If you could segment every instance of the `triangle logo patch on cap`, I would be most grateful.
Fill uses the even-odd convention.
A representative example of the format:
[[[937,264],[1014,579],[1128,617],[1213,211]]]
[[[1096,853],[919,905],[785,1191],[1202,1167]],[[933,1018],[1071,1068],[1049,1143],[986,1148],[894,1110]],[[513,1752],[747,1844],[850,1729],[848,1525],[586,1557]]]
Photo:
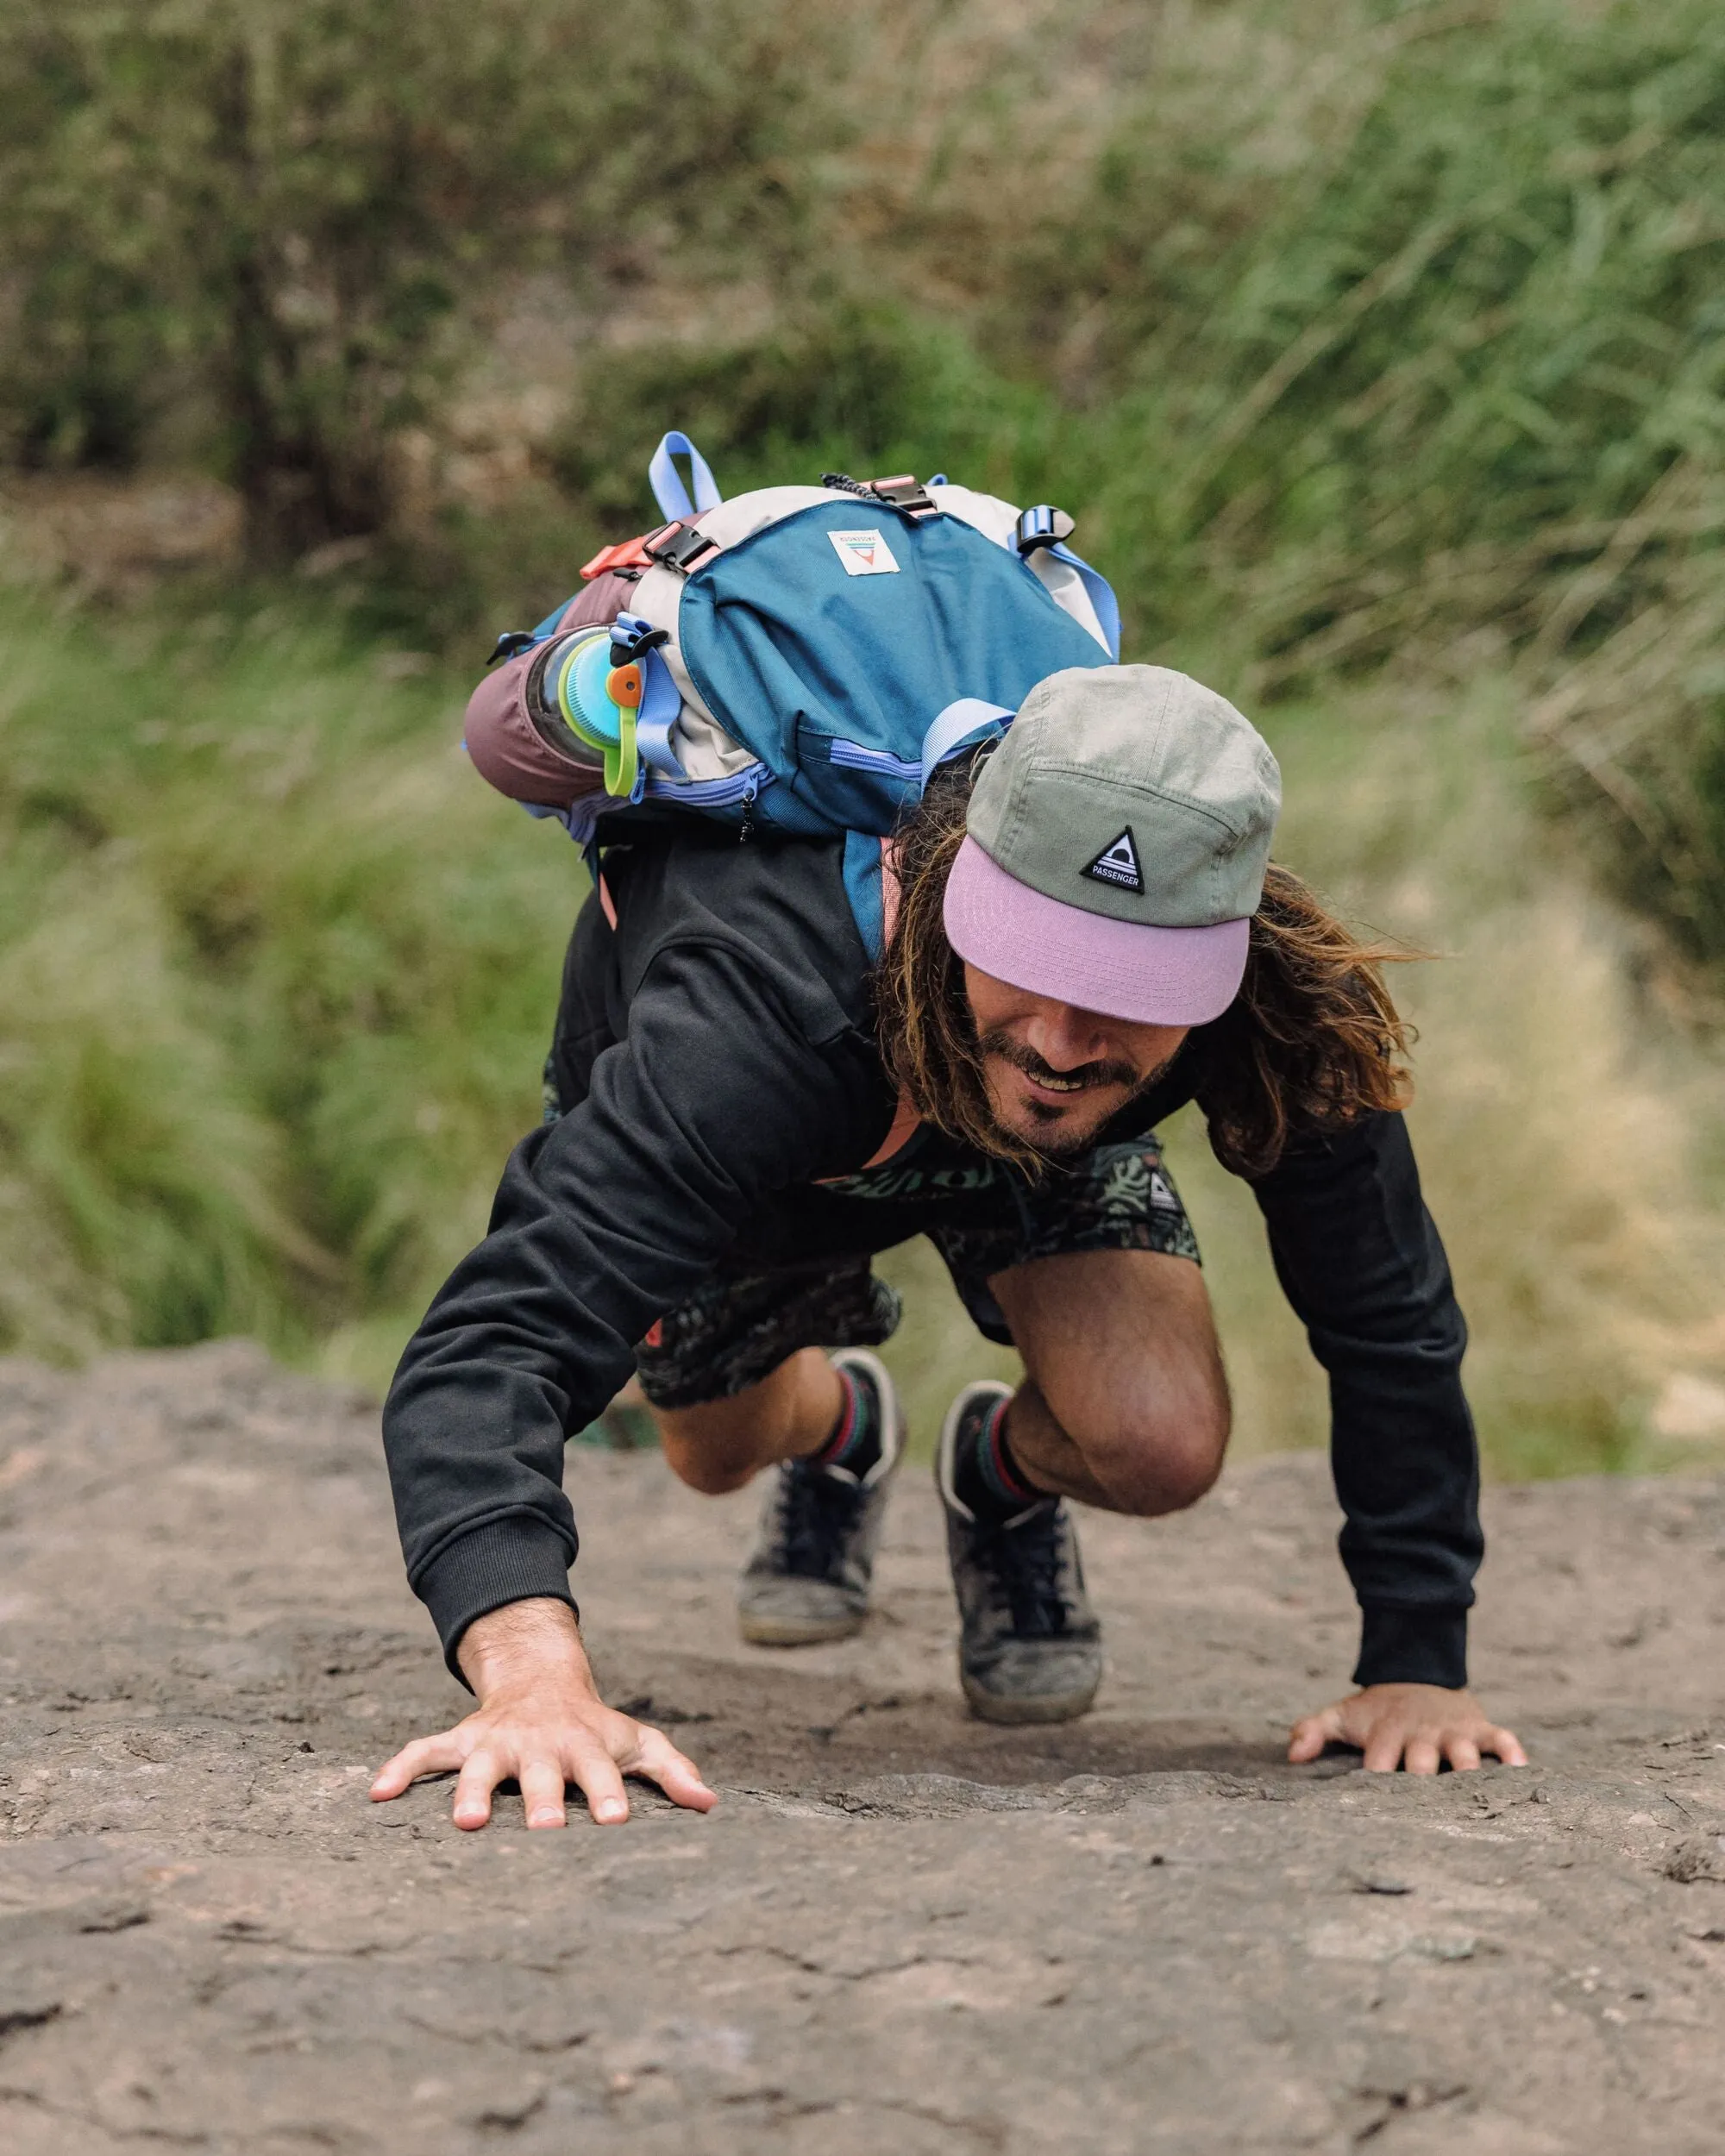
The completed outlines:
[[[1114,840],[1087,865],[1082,873],[1088,878],[1141,894],[1145,889],[1134,840],[1130,827],[1126,827]]]

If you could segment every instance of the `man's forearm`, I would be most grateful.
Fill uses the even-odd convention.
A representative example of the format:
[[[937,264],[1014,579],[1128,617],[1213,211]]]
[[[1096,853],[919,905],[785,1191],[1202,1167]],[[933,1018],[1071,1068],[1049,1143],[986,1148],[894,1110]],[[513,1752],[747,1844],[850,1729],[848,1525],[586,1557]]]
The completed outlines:
[[[1465,1615],[1484,1547],[1477,1514],[1478,1474],[1476,1439],[1459,1371],[1467,1336],[1441,1243],[1421,1197],[1416,1167],[1402,1118],[1385,1113],[1293,1153],[1258,1188],[1282,1283],[1331,1382],[1333,1464],[1338,1496],[1347,1517],[1339,1547],[1364,1614],[1359,1683],[1465,1683]]]

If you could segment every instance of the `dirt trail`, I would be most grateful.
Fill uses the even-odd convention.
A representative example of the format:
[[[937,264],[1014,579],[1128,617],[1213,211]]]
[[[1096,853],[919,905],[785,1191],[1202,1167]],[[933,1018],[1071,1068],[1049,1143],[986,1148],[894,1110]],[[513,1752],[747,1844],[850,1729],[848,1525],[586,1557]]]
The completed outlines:
[[[656,1457],[572,1458],[591,1638],[612,1694],[673,1727],[725,1794],[706,1821],[643,1799],[628,1829],[527,1836],[514,1798],[488,1833],[457,1835],[441,1786],[374,1809],[362,1796],[373,1762],[459,1706],[398,1574],[371,1411],[229,1346],[108,1362],[80,1379],[0,1365],[0,2145],[12,2156],[82,2156],[141,2143],[284,2156],[308,2150],[881,2156],[1242,2151],[1716,2152],[1725,2138],[1725,1484],[1568,1484],[1497,1495],[1476,1673],[1491,1706],[1518,1724],[1538,1765],[1425,1783],[1278,1764],[1288,1716],[1339,1689],[1353,1637],[1321,1463],[1293,1457],[1239,1472],[1191,1517],[1153,1527],[1088,1519],[1087,1549],[1112,1652],[1103,1708],[1080,1726],[1020,1736],[966,1722],[954,1700],[950,1608],[927,1482],[912,1474],[894,1500],[876,1623],[844,1647],[779,1657],[735,1641],[729,1590],[753,1501],[703,1502],[674,1488]]]

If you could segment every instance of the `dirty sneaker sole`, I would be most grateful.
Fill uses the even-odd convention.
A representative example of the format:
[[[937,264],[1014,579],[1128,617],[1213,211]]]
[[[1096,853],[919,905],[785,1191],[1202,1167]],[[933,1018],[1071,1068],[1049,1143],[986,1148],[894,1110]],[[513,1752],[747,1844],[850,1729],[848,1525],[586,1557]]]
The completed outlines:
[[[1063,1690],[1030,1694],[1019,1692],[1005,1695],[990,1691],[961,1665],[960,1677],[963,1692],[975,1716],[991,1724],[1013,1726],[1058,1723],[1079,1718],[1091,1709],[1100,1688],[1101,1675],[1099,1658],[1098,1667]]]
[[[787,1612],[783,1616],[763,1611],[738,1608],[739,1634],[746,1643],[767,1646],[793,1646],[827,1643],[853,1636],[862,1628],[868,1611],[845,1608],[825,1616],[812,1609],[800,1615]]]

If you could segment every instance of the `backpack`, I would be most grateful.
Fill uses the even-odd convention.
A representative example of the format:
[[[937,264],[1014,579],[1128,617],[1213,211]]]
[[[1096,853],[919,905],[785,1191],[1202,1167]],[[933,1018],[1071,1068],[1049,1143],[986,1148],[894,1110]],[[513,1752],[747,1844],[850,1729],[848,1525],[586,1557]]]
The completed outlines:
[[[706,463],[682,433],[665,436],[649,469],[663,525],[642,537],[602,548],[581,570],[585,588],[530,631],[505,632],[467,711],[466,747],[484,777],[535,814],[556,818],[592,857],[595,823],[648,802],[733,822],[744,841],[757,830],[845,837],[844,883],[866,944],[879,953],[881,845],[940,762],[1002,734],[1032,686],[1057,670],[1115,663],[1120,642],[1118,608],[1107,582],[1065,546],[1072,518],[1045,505],[1026,511],[947,481],[900,476],[864,483],[832,473],[819,486],[775,486],[723,501]],[[687,486],[674,461],[689,460]]]

